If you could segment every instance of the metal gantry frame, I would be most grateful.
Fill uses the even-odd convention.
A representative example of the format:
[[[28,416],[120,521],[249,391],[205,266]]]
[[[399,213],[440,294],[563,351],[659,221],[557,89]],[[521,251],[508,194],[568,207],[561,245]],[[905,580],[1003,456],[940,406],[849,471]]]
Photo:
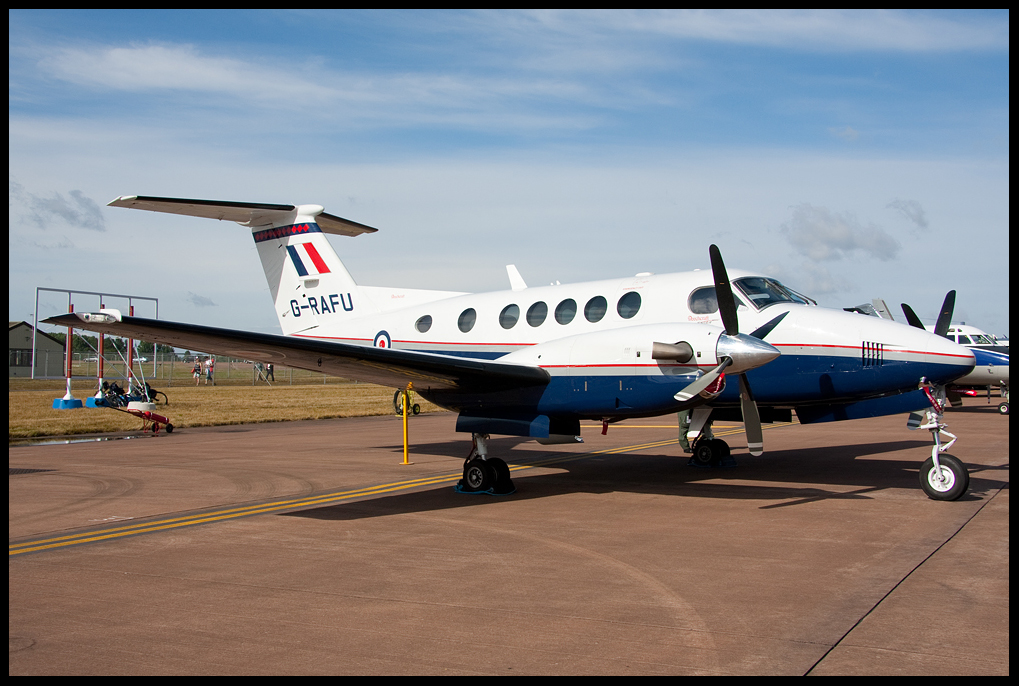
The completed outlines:
[[[40,292],[47,292],[66,293],[68,301],[67,312],[73,312],[73,304],[72,299],[74,295],[98,296],[100,309],[105,309],[104,298],[127,299],[129,308],[129,314],[133,314],[134,301],[147,301],[155,303],[155,318],[158,319],[158,298],[135,295],[87,291],[79,290],[36,287],[35,307],[33,324],[32,359],[32,369],[31,378],[35,379],[38,325],[39,317],[39,298]],[[70,360],[72,348],[72,335],[69,335],[65,345],[67,355]],[[156,355],[153,355],[153,369],[155,374],[156,364]],[[129,345],[133,346],[133,339]]]

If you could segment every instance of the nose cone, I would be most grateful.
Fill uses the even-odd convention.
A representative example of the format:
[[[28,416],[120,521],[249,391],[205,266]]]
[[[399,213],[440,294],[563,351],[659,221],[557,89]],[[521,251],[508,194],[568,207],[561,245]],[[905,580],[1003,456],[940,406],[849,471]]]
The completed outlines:
[[[975,358],[973,353],[970,349],[955,343],[935,334],[928,334],[924,349],[925,376],[932,382],[938,384],[945,384],[958,379],[971,373],[975,365]]]
[[[729,335],[721,334],[716,347],[716,354],[718,358],[728,357],[733,360],[727,371],[736,374],[762,366],[775,359],[781,354],[777,348],[762,340],[745,334]]]

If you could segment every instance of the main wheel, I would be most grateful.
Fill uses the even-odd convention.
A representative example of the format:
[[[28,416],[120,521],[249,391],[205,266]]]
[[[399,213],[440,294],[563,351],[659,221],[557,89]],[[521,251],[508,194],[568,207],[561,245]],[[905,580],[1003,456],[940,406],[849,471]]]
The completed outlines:
[[[700,440],[695,446],[693,452],[692,459],[697,465],[704,466],[709,466],[715,461],[715,452],[713,448],[711,440]]]
[[[1009,415],[1009,406],[1007,402],[1003,402],[998,405],[999,414],[1004,415]]]
[[[465,490],[472,491],[486,491],[490,489],[495,479],[495,472],[487,462],[479,458],[476,458],[469,461],[464,469],[463,480]]]
[[[718,439],[714,439],[710,442],[716,465],[717,464],[721,464],[725,459],[729,457],[731,453],[729,445],[724,440]]]
[[[486,461],[494,476],[492,488],[495,493],[502,494],[512,493],[515,489],[512,482],[508,465],[501,458],[490,458]]]
[[[968,471],[963,463],[952,455],[942,453],[939,457],[942,479],[938,479],[938,474],[932,457],[927,459],[922,465],[919,476],[922,489],[932,499],[950,501],[958,500],[968,490],[969,478]]]

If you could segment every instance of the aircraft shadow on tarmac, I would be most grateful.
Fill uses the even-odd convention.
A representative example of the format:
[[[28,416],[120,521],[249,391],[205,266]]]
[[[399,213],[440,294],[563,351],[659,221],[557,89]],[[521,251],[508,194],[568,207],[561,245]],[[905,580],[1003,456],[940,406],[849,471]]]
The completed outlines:
[[[931,445],[928,441],[916,440],[778,450],[757,459],[735,448],[736,467],[692,467],[687,464],[689,457],[672,444],[660,452],[648,451],[616,454],[538,450],[510,450],[520,444],[535,445],[523,439],[493,439],[492,454],[503,457],[511,468],[528,465],[557,470],[553,473],[524,470],[511,472],[517,491],[507,496],[457,493],[448,485],[286,513],[280,515],[328,520],[354,520],[384,516],[474,507],[574,493],[598,493],[625,492],[683,497],[761,500],[763,510],[821,500],[869,498],[869,493],[892,488],[917,489],[918,470]],[[999,466],[970,465],[971,487],[964,499],[972,499],[1004,483],[997,479],[980,479],[980,471],[1007,468]],[[453,455],[464,451],[463,441],[415,446],[413,454]],[[883,459],[877,456],[909,449],[911,459]],[[546,463],[559,458],[564,462]]]

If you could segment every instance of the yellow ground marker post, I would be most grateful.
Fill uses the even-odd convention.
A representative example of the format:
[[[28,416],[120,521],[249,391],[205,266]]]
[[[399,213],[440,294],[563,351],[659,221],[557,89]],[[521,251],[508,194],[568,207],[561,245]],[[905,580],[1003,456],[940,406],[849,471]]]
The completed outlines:
[[[406,389],[403,392],[403,460],[402,465],[409,465],[414,464],[409,461],[409,444],[408,421],[408,416],[410,409],[410,393],[412,389],[412,382],[409,382]]]

